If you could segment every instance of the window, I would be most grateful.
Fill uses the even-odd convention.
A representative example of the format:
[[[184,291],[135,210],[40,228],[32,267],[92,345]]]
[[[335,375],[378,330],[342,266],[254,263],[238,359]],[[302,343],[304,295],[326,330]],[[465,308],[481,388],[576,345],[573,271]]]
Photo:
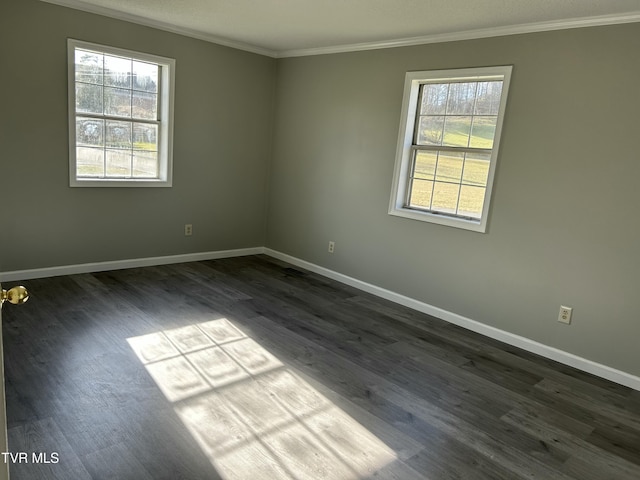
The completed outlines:
[[[70,39],[68,43],[69,91],[70,185],[74,187],[97,186],[103,187],[156,186],[172,186],[172,140],[173,92],[175,61],[171,59],[78,41]]]
[[[402,116],[389,214],[482,232],[486,231],[486,224],[500,136],[511,70],[511,66],[439,71],[408,72],[406,76]]]

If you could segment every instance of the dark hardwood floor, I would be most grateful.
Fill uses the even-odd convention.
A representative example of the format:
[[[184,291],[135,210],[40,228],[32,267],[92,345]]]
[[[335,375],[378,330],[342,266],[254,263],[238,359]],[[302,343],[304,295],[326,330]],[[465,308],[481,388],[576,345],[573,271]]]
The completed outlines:
[[[33,296],[24,306],[3,308],[3,325],[9,442],[11,452],[28,452],[30,462],[11,465],[12,479],[242,479],[399,479],[609,480],[640,479],[640,393],[490,339],[264,256],[256,256],[24,281]],[[33,463],[32,452],[58,455],[58,463]]]

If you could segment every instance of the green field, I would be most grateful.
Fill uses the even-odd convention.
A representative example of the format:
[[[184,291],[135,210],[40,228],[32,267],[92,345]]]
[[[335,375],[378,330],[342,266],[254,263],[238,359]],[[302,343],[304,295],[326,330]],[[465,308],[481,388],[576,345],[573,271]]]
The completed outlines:
[[[492,149],[497,117],[493,116],[422,116],[420,119],[418,141],[418,145],[436,145]]]
[[[156,152],[148,151],[144,151],[134,152],[133,163],[131,156],[131,151],[115,151],[109,150],[105,151],[99,148],[92,148],[78,147],[76,155],[76,171],[78,177],[109,178],[156,178],[158,165]],[[105,154],[107,154],[107,160],[105,163]]]
[[[457,152],[432,150],[416,150],[412,174],[412,183],[409,206],[440,212],[480,218],[483,206],[490,163],[490,154],[486,153]],[[423,116],[420,122],[418,140],[419,145],[435,145],[489,149],[493,147],[496,116]]]

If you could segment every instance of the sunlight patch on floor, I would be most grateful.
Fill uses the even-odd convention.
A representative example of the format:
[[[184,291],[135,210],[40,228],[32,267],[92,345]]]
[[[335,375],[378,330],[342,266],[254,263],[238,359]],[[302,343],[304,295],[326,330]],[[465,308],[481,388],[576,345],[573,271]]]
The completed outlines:
[[[224,480],[255,478],[282,479],[310,479],[353,480],[367,478],[397,459],[396,453],[289,369],[270,353],[226,319],[222,318],[206,322],[128,339],[129,344],[168,400],[174,403],[176,412],[190,431]]]

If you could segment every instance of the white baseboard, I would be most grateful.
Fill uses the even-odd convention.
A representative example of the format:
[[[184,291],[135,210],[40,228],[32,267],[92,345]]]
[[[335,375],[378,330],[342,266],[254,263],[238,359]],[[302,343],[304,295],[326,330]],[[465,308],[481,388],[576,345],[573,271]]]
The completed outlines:
[[[628,387],[640,391],[640,377],[610,367],[532,340],[479,322],[420,301],[377,286],[303,260],[265,247],[248,248],[144,258],[70,265],[27,270],[0,272],[0,282],[31,279],[141,267],[163,265],[250,255],[265,254],[372,294],[449,322],[475,332],[570,366]]]
[[[265,254],[324,276],[380,297],[408,307],[505,343],[542,356],[636,390],[640,391],[640,377],[595,362],[561,350],[537,342],[527,338],[496,328],[400,294],[334,271],[268,248],[264,248]]]
[[[16,271],[0,272],[0,282],[31,279],[67,275],[142,267],[163,265],[225,258],[261,254],[265,252],[263,246],[250,248],[206,252],[134,259],[90,263],[25,270]]]

